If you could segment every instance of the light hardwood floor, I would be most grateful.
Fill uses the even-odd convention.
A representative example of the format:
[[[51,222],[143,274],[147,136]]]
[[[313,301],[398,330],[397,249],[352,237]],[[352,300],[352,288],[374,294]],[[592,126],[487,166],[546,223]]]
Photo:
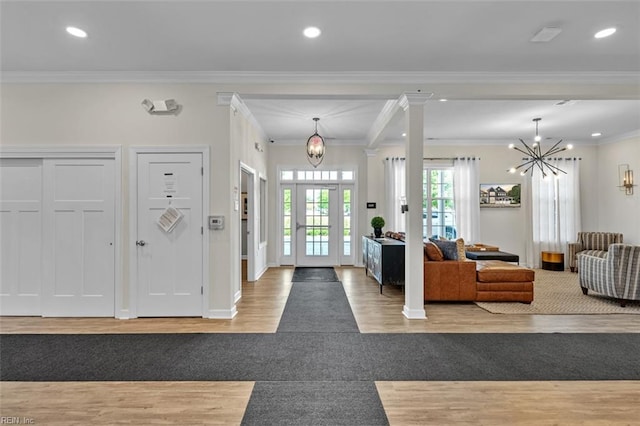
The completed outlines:
[[[572,425],[582,424],[605,425],[639,425],[640,381],[605,382],[380,382],[376,384],[391,425]],[[68,382],[61,383],[2,382],[0,386],[0,415],[34,419],[34,424],[86,425],[95,424],[239,424],[253,387],[253,382]],[[471,332],[475,333],[600,332],[640,332],[640,315],[495,315],[467,303],[436,303],[426,305],[428,320],[408,320],[401,315],[404,296],[399,288],[385,287],[381,296],[375,282],[366,276],[361,268],[337,268],[361,332],[376,333]],[[243,296],[238,305],[238,316],[231,320],[209,320],[189,318],[119,320],[115,319],[0,317],[0,333],[256,333],[274,333],[291,287],[292,268],[272,268],[256,283],[243,283]]]

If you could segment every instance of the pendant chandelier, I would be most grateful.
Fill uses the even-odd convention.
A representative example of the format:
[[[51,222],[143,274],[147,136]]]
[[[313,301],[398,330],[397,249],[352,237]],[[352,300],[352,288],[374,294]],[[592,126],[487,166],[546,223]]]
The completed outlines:
[[[306,144],[306,148],[307,158],[311,165],[315,168],[321,163],[324,157],[325,151],[325,143],[323,137],[318,134],[317,126],[319,119],[318,117],[312,119],[315,121],[315,133],[309,137]]]
[[[527,172],[531,171],[531,176],[533,176],[533,172],[536,168],[540,170],[544,179],[548,173],[556,175],[560,172],[566,174],[563,170],[549,163],[550,157],[560,152],[574,148],[571,144],[564,147],[557,147],[562,141],[562,138],[549,149],[543,152],[540,144],[541,138],[538,132],[538,125],[542,118],[533,118],[536,128],[535,132],[534,143],[530,146],[525,143],[523,139],[519,139],[525,149],[523,149],[513,144],[508,145],[510,149],[514,149],[528,156],[527,158],[523,158],[524,162],[517,167],[513,167],[508,170],[510,173],[514,173],[521,168],[520,175],[524,176]]]

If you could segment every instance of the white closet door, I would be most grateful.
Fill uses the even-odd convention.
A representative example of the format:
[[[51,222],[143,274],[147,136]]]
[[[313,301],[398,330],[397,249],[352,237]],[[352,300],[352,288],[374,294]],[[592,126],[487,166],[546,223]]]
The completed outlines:
[[[115,283],[114,260],[115,217],[114,159],[97,159],[93,160],[77,159],[65,160],[51,159],[44,161],[44,247],[42,316],[114,316],[114,303]]]
[[[0,164],[0,315],[41,315],[42,247],[42,159],[1,159]]]

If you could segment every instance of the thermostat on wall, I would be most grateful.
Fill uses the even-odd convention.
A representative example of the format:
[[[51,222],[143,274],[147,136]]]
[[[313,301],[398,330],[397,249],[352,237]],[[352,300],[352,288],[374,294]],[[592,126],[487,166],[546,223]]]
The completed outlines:
[[[214,230],[220,230],[224,229],[224,216],[209,216],[208,221],[209,225],[209,229]]]

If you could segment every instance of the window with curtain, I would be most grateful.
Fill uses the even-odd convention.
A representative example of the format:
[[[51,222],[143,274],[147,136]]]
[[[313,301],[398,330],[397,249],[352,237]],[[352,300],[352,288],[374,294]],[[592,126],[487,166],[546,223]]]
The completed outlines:
[[[556,251],[565,253],[567,259],[567,243],[575,240],[577,233],[581,227],[579,175],[579,160],[558,158],[548,160],[551,164],[564,170],[566,174],[560,173],[556,176],[549,175],[544,179],[539,172],[535,172],[531,178],[525,182],[524,188],[527,193],[526,197],[531,207],[528,233],[531,237],[528,242],[527,253],[527,264],[534,267],[540,267],[540,251]]]
[[[475,242],[479,241],[480,230],[479,189],[479,158],[457,158],[453,159],[426,159],[423,170],[423,200],[422,204],[423,218],[423,238],[440,237],[451,239],[462,237],[467,241]],[[385,163],[385,180],[386,210],[388,229],[399,231],[404,231],[404,216],[400,212],[400,205],[405,193],[405,163],[403,158],[386,158]]]
[[[425,167],[423,171],[423,238],[436,237],[444,237],[448,239],[455,239],[457,235],[455,222],[456,212],[454,198],[454,175],[452,167]]]

